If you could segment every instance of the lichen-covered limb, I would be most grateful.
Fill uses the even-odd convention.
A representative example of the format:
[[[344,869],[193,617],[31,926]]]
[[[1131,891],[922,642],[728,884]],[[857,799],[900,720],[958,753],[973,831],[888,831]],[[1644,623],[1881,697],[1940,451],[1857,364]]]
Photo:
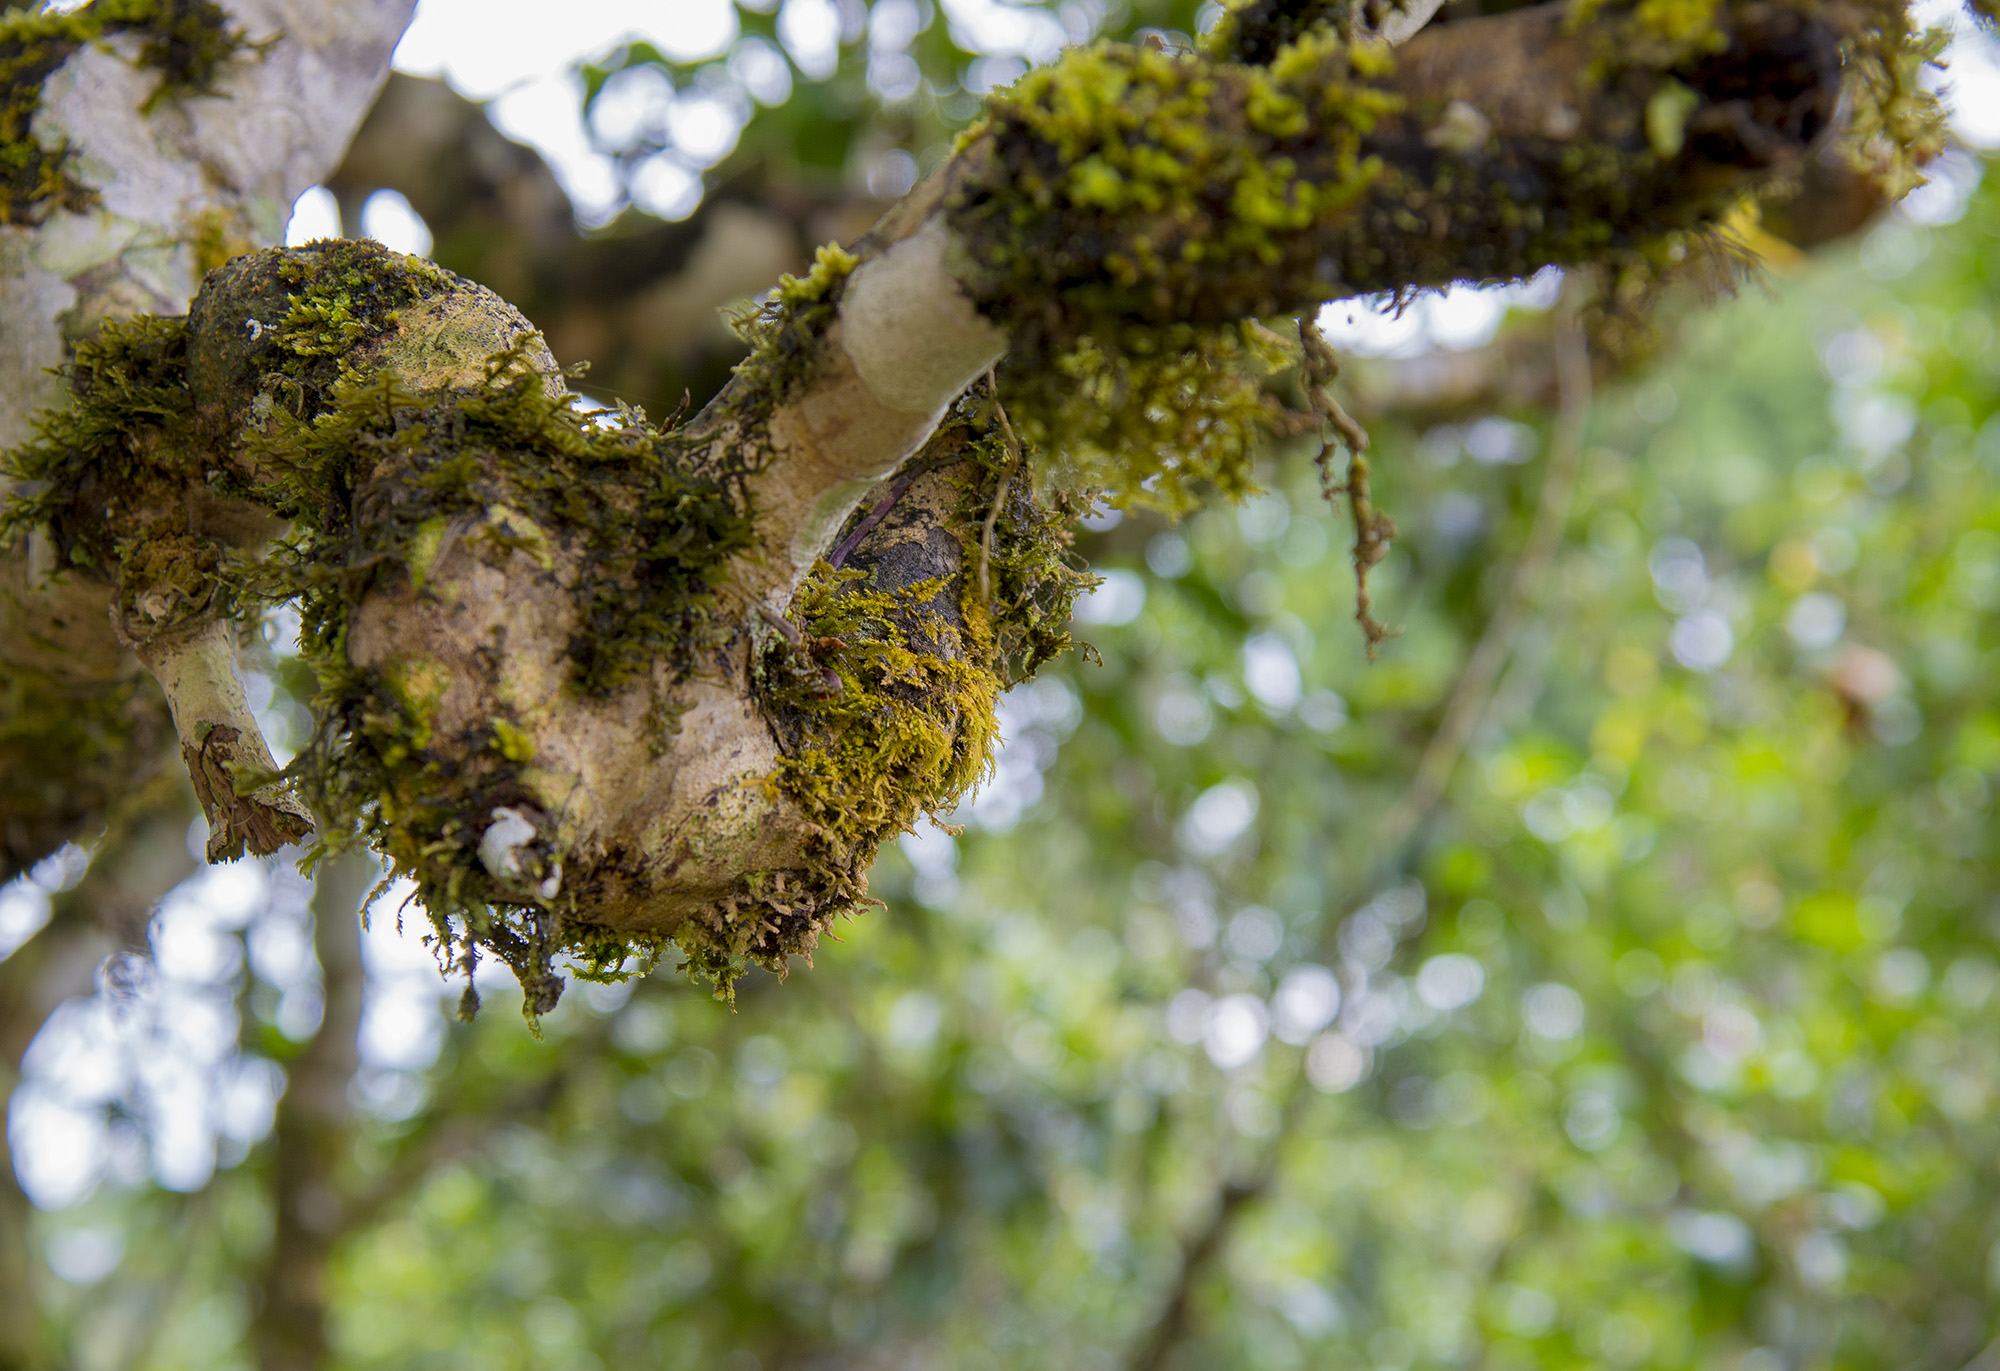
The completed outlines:
[[[1055,454],[1092,483],[1178,499],[1199,479],[1241,488],[1264,400],[1255,372],[1284,342],[1253,320],[1350,291],[1408,288],[1580,260],[1666,261],[1748,192],[1794,169],[1834,112],[1859,11],[1749,4],[1703,9],[1685,34],[1654,33],[1636,12],[1531,10],[1422,32],[1397,55],[1368,36],[1312,27],[1255,64],[1210,54],[1096,48],[1074,52],[1004,95],[952,163],[850,252],[832,248],[743,325],[755,347],[730,388],[685,427],[661,431],[632,414],[579,417],[542,342],[504,302],[433,267],[357,242],[250,254],[211,274],[188,317],[107,330],[70,373],[79,404],[24,451],[16,469],[43,484],[7,517],[45,538],[61,568],[119,578],[121,623],[135,645],[153,640],[134,607],[175,632],[267,600],[296,600],[320,680],[319,733],[293,773],[340,835],[356,829],[419,887],[443,957],[470,971],[491,954],[515,967],[531,1014],[554,1004],[557,952],[578,952],[593,975],[673,941],[724,982],[747,959],[779,970],[860,898],[877,843],[959,799],[985,765],[997,692],[1055,652],[1080,575],[1067,562],[1062,508],[1041,501],[1015,438],[1060,433],[1063,406],[1123,429]],[[220,646],[191,659],[219,683]],[[274,520],[290,530],[262,557]]]
[[[51,373],[107,319],[182,312],[204,273],[232,253],[279,238],[295,197],[332,168],[375,95],[415,0],[102,0],[67,15],[38,15],[13,9],[0,16],[0,134],[9,168],[32,167],[34,175],[0,176],[0,450],[29,437],[31,416],[62,400],[62,384]],[[171,753],[163,704],[115,636],[108,612],[113,585],[97,571],[61,571],[47,544],[25,538],[0,555],[0,758],[0,874],[16,870],[101,821],[103,799],[153,773]],[[49,738],[67,738],[72,767],[64,773],[34,761]],[[45,793],[54,775],[62,775],[61,803]]]
[[[1103,357],[1199,355],[1213,329],[1308,308],[1330,297],[1530,274],[1546,265],[1608,260],[1664,265],[1747,194],[1797,175],[1842,98],[1842,42],[1884,15],[1865,7],[1738,0],[1692,22],[1607,6],[1585,13],[1563,3],[1425,28],[1395,50],[1357,25],[1347,39],[1328,16],[1349,6],[1262,4],[1240,11],[1201,54],[1107,46],[1075,50],[993,99],[987,121],[942,171],[899,206],[811,296],[813,322],[772,365],[754,365],[697,423],[719,453],[752,453],[764,562],[741,581],[746,594],[785,594],[865,490],[909,455],[968,380],[1006,353],[1037,435],[1085,448],[1118,442],[1038,413],[1067,404],[1101,422],[1115,408],[1084,383]],[[1377,15],[1401,37],[1422,5]],[[1128,449],[1169,446],[1150,431]]]
[[[1279,315],[1339,296],[1528,274],[1544,266],[1667,251],[1671,234],[1710,225],[1749,189],[1796,172],[1812,142],[1829,127],[1840,95],[1842,28],[1816,8],[1747,4],[1718,8],[1712,28],[1681,44],[1651,34],[1636,16],[1607,9],[1581,26],[1561,4],[1427,28],[1398,51],[1306,36],[1263,67],[1121,48],[1085,50],[1027,78],[996,105],[992,121],[946,172],[941,211],[963,248],[962,280],[988,316],[1005,321],[1016,341],[1055,344],[1136,325],[1203,324]]]
[[[532,1014],[551,1008],[561,984],[550,959],[567,949],[614,971],[629,953],[679,943],[692,963],[724,983],[748,961],[780,969],[865,896],[866,872],[880,841],[956,804],[987,766],[998,693],[1064,647],[1071,599],[1089,579],[1068,563],[1067,507],[1038,503],[991,387],[905,420],[926,435],[888,497],[849,523],[835,566],[817,562],[787,597],[761,596],[759,460],[718,460],[711,430],[658,430],[636,415],[579,415],[541,338],[492,293],[369,242],[248,253],[210,275],[187,317],[108,326],[69,370],[76,399],[10,461],[37,492],[15,496],[0,526],[46,540],[66,567],[117,575],[118,628],[163,684],[216,836],[216,854],[297,836],[296,807],[259,783],[266,768],[230,665],[230,622],[273,599],[299,604],[304,652],[319,676],[318,735],[291,770],[334,847],[358,833],[418,886],[444,957],[469,969],[494,954],[515,968]]]

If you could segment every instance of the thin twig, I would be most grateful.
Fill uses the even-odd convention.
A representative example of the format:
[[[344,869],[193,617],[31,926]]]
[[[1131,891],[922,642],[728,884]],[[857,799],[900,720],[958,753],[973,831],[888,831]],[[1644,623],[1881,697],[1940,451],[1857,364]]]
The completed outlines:
[[[997,384],[989,370],[988,379],[993,388],[995,413],[1008,446],[1010,456],[1008,465],[1001,475],[992,504],[984,521],[981,538],[978,577],[982,605],[991,604],[990,563],[998,519],[1004,504],[1010,483],[1023,461],[1023,449],[998,397]]]
[[[760,618],[780,633],[794,650],[804,650],[804,641],[801,631],[767,604],[760,602],[756,606],[756,611]]]
[[[912,468],[892,483],[884,497],[840,544],[831,553],[828,560],[831,567],[839,569],[858,544],[879,525],[916,480],[923,468]]]
[[[1224,1184],[1208,1223],[1183,1243],[1181,1266],[1182,1276],[1148,1335],[1127,1363],[1129,1371],[1162,1371],[1188,1331],[1191,1321],[1192,1274],[1204,1269],[1216,1258],[1236,1215],[1252,1201],[1262,1196],[1272,1181],[1272,1171],[1267,1167],[1246,1182]]]
[[[1344,494],[1355,530],[1352,558],[1356,579],[1356,619],[1365,634],[1368,657],[1373,661],[1378,645],[1399,635],[1374,617],[1369,587],[1369,572],[1386,557],[1397,530],[1393,519],[1373,507],[1371,489],[1371,467],[1366,455],[1372,442],[1365,428],[1344,409],[1331,391],[1339,372],[1338,356],[1324,338],[1311,315],[1299,318],[1307,399],[1323,424],[1331,427],[1334,436],[1325,440],[1315,458],[1324,495],[1331,504]],[[1347,447],[1349,462],[1345,478],[1335,478],[1333,465],[1338,445]]]
[[[877,527],[921,476],[957,460],[954,454],[915,462],[891,483],[883,498],[841,542],[828,557],[829,566],[837,570],[865,537]]]
[[[1552,558],[1571,507],[1582,455],[1584,430],[1591,401],[1591,377],[1588,351],[1575,300],[1566,295],[1555,317],[1555,348],[1560,394],[1549,456],[1529,533],[1502,596],[1460,674],[1444,712],[1405,791],[1383,821],[1372,849],[1380,855],[1364,889],[1375,889],[1406,860],[1405,846],[1438,803],[1486,708],[1521,621]],[[1231,1227],[1249,1203],[1272,1189],[1282,1149],[1305,1112],[1304,1058],[1288,1084],[1279,1120],[1247,1180],[1225,1182],[1205,1226],[1184,1241],[1181,1270],[1150,1332],[1126,1363],[1127,1371],[1162,1371],[1192,1328],[1191,1299],[1199,1282],[1224,1251]]]

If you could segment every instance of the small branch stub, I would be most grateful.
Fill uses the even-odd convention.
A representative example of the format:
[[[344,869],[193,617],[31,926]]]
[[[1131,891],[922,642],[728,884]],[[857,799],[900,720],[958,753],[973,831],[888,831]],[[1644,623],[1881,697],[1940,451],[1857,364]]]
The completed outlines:
[[[166,694],[192,784],[211,830],[205,854],[210,862],[232,860],[245,854],[267,855],[309,836],[313,826],[305,806],[280,783],[269,780],[279,770],[250,710],[235,668],[232,630],[226,623],[209,619],[186,631],[137,645],[138,655]]]

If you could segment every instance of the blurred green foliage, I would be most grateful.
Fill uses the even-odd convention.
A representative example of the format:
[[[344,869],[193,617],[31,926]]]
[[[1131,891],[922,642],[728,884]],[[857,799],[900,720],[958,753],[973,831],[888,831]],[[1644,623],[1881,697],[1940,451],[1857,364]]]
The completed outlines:
[[[1129,41],[1151,30],[1164,42],[1184,46],[1222,13],[1215,0],[952,0],[824,0],[781,7],[777,0],[738,0],[739,37],[713,60],[677,63],[646,42],[632,43],[581,69],[585,107],[602,151],[615,155],[628,170],[663,152],[703,168],[709,185],[751,177],[786,184],[843,183],[890,200],[943,162],[956,135],[979,114],[983,97],[1067,46],[1100,37]],[[657,102],[662,78],[686,99],[714,101],[731,112],[741,131],[721,157],[675,142],[672,127],[640,114]]]

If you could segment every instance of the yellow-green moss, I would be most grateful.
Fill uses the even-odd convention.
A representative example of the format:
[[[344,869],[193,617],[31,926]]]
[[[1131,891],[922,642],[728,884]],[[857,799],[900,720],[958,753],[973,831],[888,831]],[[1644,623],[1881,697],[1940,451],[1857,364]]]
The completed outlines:
[[[316,736],[291,769],[332,826],[328,841],[358,833],[417,887],[441,946],[468,960],[481,948],[505,958],[528,990],[531,1013],[548,1008],[559,985],[550,958],[579,945],[606,955],[609,945],[569,894],[539,900],[487,874],[476,851],[495,808],[534,809],[523,776],[533,751],[519,719],[495,716],[464,737],[438,737],[435,706],[447,678],[440,664],[411,658],[364,670],[348,660],[349,610],[380,589],[423,592],[446,531],[471,523],[468,542],[552,565],[559,550],[577,567],[571,689],[601,695],[665,664],[681,671],[722,636],[713,611],[728,560],[753,546],[752,519],[740,482],[691,474],[682,439],[629,412],[613,427],[581,413],[527,363],[528,336],[490,361],[482,381],[462,392],[413,395],[387,367],[356,374],[352,359],[380,357],[405,308],[464,286],[435,268],[367,244],[325,244],[243,258],[209,284],[195,308],[205,342],[193,348],[187,320],[144,318],[105,326],[68,367],[69,404],[40,418],[34,440],[5,459],[7,474],[30,485],[0,513],[0,536],[45,532],[62,565],[121,580],[121,602],[180,605],[187,615],[236,614],[257,603],[297,602],[305,657],[320,676]],[[259,507],[291,524],[268,558],[236,552],[190,526],[190,512],[230,502]],[[523,853],[532,890],[563,858],[544,842]],[[460,664],[498,678],[502,662]],[[654,941],[625,939],[626,948],[646,955]]]
[[[927,815],[940,819],[958,805],[988,769],[997,736],[995,706],[1000,693],[1070,646],[1067,626],[1075,596],[1094,581],[1076,565],[1068,530],[1077,511],[1061,496],[1039,499],[1030,483],[1031,466],[1006,435],[992,395],[980,392],[963,397],[913,468],[947,485],[945,525],[958,541],[955,562],[905,585],[886,578],[888,563],[835,567],[823,561],[809,574],[790,606],[795,635],[773,634],[756,662],[759,700],[774,721],[785,757],[768,783],[803,809],[813,825],[804,868],[753,873],[727,898],[684,925],[676,938],[692,968],[715,978],[722,994],[747,963],[782,972],[790,957],[809,951],[824,928],[866,902],[867,872],[880,845]],[[989,517],[993,527],[984,592],[977,573]],[[853,556],[868,562],[865,539]]]
[[[1226,60],[1256,64],[1269,63],[1277,54],[1306,36],[1323,31],[1344,42],[1356,36],[1364,26],[1363,0],[1248,0],[1232,7],[1202,41],[1203,52]]]
[[[1722,0],[1645,0],[1633,7],[1579,0],[1571,26],[1587,25],[1595,59],[1576,71],[1573,91],[1538,94],[1583,116],[1574,136],[1515,131],[1474,138],[1435,138],[1445,103],[1403,94],[1390,49],[1362,35],[1358,5],[1256,1],[1231,14],[1198,54],[1102,45],[1072,51],[991,99],[986,122],[965,149],[946,212],[973,265],[962,276],[984,312],[1012,335],[1008,381],[1018,421],[1119,498],[1183,507],[1201,485],[1243,489],[1258,429],[1260,369],[1231,331],[1243,320],[1290,316],[1330,298],[1524,276],[1546,265],[1604,261],[1616,272],[1669,269],[1744,198],[1793,172],[1835,110],[1842,36],[1854,58],[1857,112],[1882,160],[1921,158],[1933,123],[1915,79],[1922,52],[1881,2],[1882,22],[1811,0],[1790,8]],[[1765,125],[1753,135],[1738,127],[1746,109]]]
[[[835,319],[846,279],[860,261],[835,242],[820,247],[806,276],[782,275],[778,287],[759,305],[730,321],[740,337],[751,346],[750,354],[733,369],[739,381],[738,392],[752,399],[762,413],[781,406],[795,393],[818,354],[818,341]]]

